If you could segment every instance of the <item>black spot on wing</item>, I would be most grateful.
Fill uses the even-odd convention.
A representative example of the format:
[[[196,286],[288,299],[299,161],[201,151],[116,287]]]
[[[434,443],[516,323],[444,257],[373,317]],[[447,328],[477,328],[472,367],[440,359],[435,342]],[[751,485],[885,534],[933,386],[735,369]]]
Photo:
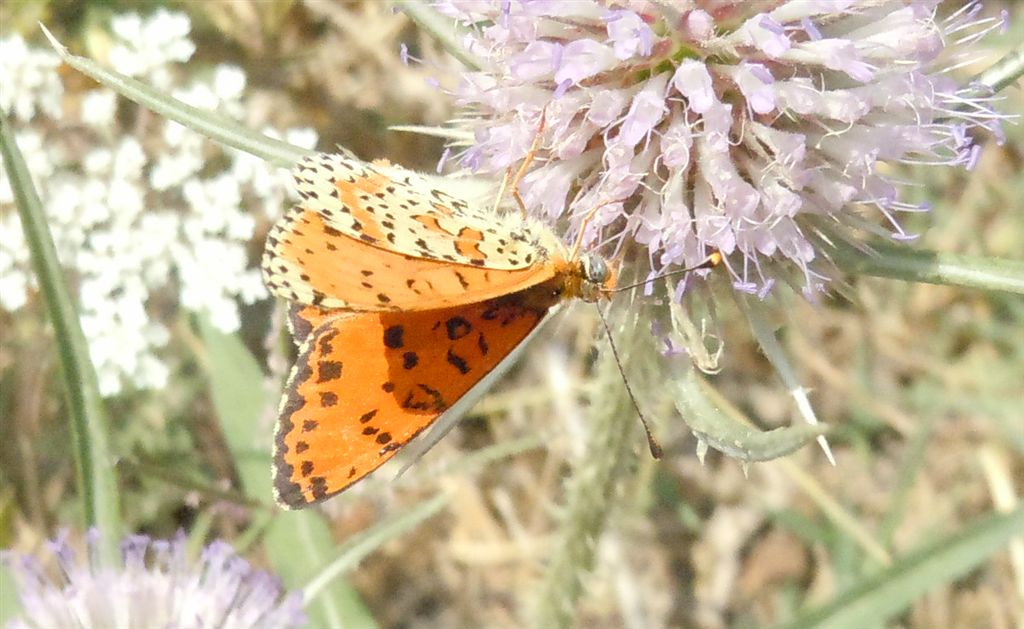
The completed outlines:
[[[321,476],[310,478],[310,488],[314,498],[314,500],[319,501],[323,500],[328,497],[327,484],[326,478]]]
[[[467,374],[471,369],[466,360],[449,349],[446,358],[447,362],[457,369],[463,375]]]
[[[317,382],[320,383],[332,381],[341,377],[342,371],[342,363],[337,361],[320,360],[317,364]]]
[[[401,325],[394,325],[387,328],[384,333],[384,342],[387,347],[393,349],[401,349],[404,345],[404,327]]]
[[[412,369],[418,365],[419,360],[418,355],[414,352],[405,352],[403,355],[403,368],[407,370]]]
[[[320,403],[322,407],[332,407],[337,405],[339,399],[337,394],[333,392],[327,391],[325,392],[320,392]]]
[[[462,338],[471,332],[472,327],[466,319],[460,316],[455,316],[446,320],[445,323],[448,340],[457,340]]]

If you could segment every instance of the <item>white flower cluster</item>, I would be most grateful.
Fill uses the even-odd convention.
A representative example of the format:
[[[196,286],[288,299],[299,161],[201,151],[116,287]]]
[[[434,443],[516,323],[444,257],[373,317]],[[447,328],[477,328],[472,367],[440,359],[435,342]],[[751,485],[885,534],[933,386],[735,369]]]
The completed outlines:
[[[76,283],[81,320],[104,395],[118,394],[126,385],[139,389],[163,387],[170,371],[160,356],[169,339],[165,313],[175,291],[180,308],[209,316],[218,329],[229,332],[239,328],[239,301],[247,303],[266,297],[258,267],[251,263],[248,244],[254,235],[256,208],[270,216],[278,213],[288,196],[288,175],[249,155],[223,150],[183,127],[138,109],[127,132],[120,127],[117,99],[112,92],[99,88],[61,106],[63,88],[55,70],[59,63],[55,53],[30,48],[16,35],[0,41],[0,107],[17,121],[16,136],[42,200],[62,264]],[[239,68],[221,65],[202,78],[185,79],[172,64],[187,60],[193,52],[188,17],[159,10],[146,19],[133,15],[115,17],[110,25],[115,41],[107,61],[117,71],[165,88],[188,104],[242,117],[247,77]],[[0,308],[13,313],[26,305],[35,283],[7,175],[3,172],[0,189]],[[316,140],[315,131],[293,128],[282,135],[293,144],[312,147]]]

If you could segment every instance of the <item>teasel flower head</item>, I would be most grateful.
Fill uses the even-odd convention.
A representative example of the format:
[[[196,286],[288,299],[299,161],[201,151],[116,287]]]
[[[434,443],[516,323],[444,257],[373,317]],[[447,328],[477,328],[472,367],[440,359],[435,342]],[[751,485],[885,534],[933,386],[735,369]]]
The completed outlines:
[[[551,220],[566,219],[570,238],[589,214],[583,243],[618,250],[635,246],[638,278],[652,277],[699,263],[713,251],[720,251],[736,290],[764,295],[781,279],[813,296],[834,276],[826,248],[830,238],[852,238],[871,230],[901,241],[914,239],[900,224],[901,214],[928,209],[903,200],[901,186],[885,163],[923,163],[971,168],[979,157],[973,131],[980,126],[1000,137],[1000,116],[991,109],[992,95],[955,82],[947,70],[964,63],[971,44],[1003,24],[1001,19],[979,17],[980,3],[968,2],[947,17],[939,17],[937,0],[845,0],[746,2],[726,0],[507,0],[500,2],[445,0],[437,8],[470,29],[464,45],[482,61],[482,69],[465,73],[454,93],[463,109],[459,123],[475,138],[460,156],[463,165],[477,172],[502,175],[522,163],[539,137],[532,164],[518,186],[528,210]]]
[[[301,626],[306,622],[299,593],[285,595],[279,582],[268,573],[255,569],[235,553],[226,542],[216,541],[204,548],[198,562],[186,557],[186,540],[183,533],[172,540],[156,540],[144,535],[129,536],[121,544],[123,566],[105,566],[98,558],[96,530],[87,535],[89,557],[84,561],[78,560],[64,533],[47,544],[57,563],[58,571],[48,571],[33,557],[5,551],[2,559],[15,578],[21,613],[9,622],[8,627],[194,627],[279,628]]]

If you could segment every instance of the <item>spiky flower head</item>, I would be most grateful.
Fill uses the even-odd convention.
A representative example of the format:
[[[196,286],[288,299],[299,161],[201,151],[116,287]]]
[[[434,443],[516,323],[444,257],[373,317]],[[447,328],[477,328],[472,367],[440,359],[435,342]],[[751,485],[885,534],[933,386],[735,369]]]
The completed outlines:
[[[35,559],[5,551],[3,559],[16,577],[21,614],[10,622],[9,627],[186,627],[279,628],[301,626],[305,622],[301,597],[297,592],[284,596],[279,582],[268,573],[254,569],[224,542],[216,541],[205,548],[198,563],[187,559],[184,533],[171,541],[155,540],[143,535],[129,536],[122,544],[123,566],[103,567],[95,556],[96,532],[89,535],[90,558],[83,562],[77,559],[64,534],[48,544],[59,565],[60,577],[49,577]]]
[[[745,2],[726,0],[506,0],[502,2],[447,0],[437,6],[470,28],[466,47],[483,61],[483,69],[464,74],[456,93],[475,141],[462,155],[463,164],[478,172],[503,174],[526,158],[536,137],[541,140],[532,167],[519,187],[530,211],[568,220],[571,233],[580,229],[583,217],[599,209],[584,229],[589,246],[639,244],[649,277],[701,262],[713,249],[721,252],[738,291],[765,294],[779,277],[813,294],[830,276],[826,242],[865,230],[878,231],[878,220],[863,216],[870,211],[883,218],[884,233],[899,241],[914,238],[900,226],[900,213],[926,209],[902,200],[900,185],[880,167],[884,162],[924,163],[972,167],[979,153],[970,131],[980,125],[999,135],[999,117],[990,110],[986,96],[960,87],[944,70],[956,62],[954,55],[1000,24],[1000,19],[979,19],[980,3],[970,2],[946,18],[937,17],[937,0],[808,0]]]

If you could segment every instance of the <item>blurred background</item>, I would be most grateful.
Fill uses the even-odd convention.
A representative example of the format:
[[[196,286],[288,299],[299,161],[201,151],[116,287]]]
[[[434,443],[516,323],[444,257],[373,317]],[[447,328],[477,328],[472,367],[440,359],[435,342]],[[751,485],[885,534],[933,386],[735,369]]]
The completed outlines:
[[[269,456],[280,385],[292,358],[281,334],[283,310],[259,283],[258,264],[266,231],[287,205],[288,173],[218,147],[104,90],[84,75],[55,63],[36,24],[41,21],[71,50],[294,143],[327,151],[339,145],[366,159],[381,158],[432,173],[444,148],[442,139],[388,130],[389,125],[439,125],[453,116],[452,101],[433,81],[452,88],[454,62],[406,17],[378,0],[339,2],[188,2],[5,2],[0,9],[0,41],[14,128],[37,182],[83,321],[111,416],[126,527],[166,538],[182,527],[201,540],[226,539],[255,564],[277,568],[262,534],[272,516]],[[577,614],[578,626],[756,627],[782,621],[994,509],[1008,509],[1024,487],[1024,300],[1009,294],[852,276],[832,297],[814,305],[795,297],[774,315],[779,337],[830,436],[836,467],[814,446],[781,460],[746,467],[713,451],[702,464],[694,454],[696,441],[669,405],[646,409],[667,451],[654,462],[638,429],[635,466],[623,472],[618,506]],[[442,490],[452,493],[447,507],[429,522],[379,547],[346,576],[361,614],[387,627],[516,626],[539,583],[558,526],[566,479],[583,433],[599,326],[591,308],[578,307],[525,351],[525,357],[455,430],[399,481],[386,469],[321,507],[337,543]],[[7,185],[0,211],[0,545],[32,554],[59,529],[80,523],[67,414],[52,334],[34,282]],[[914,182],[910,200],[931,202],[934,211],[907,220],[907,231],[924,234],[912,247],[1018,260],[1024,247],[1024,130],[1009,123],[1005,145],[988,144],[975,171],[904,167],[899,178]],[[1018,545],[921,598],[893,622],[898,627],[1011,627],[1021,622],[1024,549]],[[791,399],[730,300],[715,309],[725,347],[721,372],[708,380],[743,414],[764,430],[798,421]],[[984,57],[957,75],[968,78],[1020,42],[1024,19],[1015,3],[989,2],[986,12],[1010,9],[1010,31],[983,40]],[[264,488],[244,488],[231,429],[257,435],[250,462],[265,471]],[[240,428],[221,415],[233,400],[259,400],[258,420]],[[1003,92],[1002,112],[1024,114],[1019,85]],[[402,63],[400,44],[422,62]],[[226,367],[253,378],[221,378]]]

